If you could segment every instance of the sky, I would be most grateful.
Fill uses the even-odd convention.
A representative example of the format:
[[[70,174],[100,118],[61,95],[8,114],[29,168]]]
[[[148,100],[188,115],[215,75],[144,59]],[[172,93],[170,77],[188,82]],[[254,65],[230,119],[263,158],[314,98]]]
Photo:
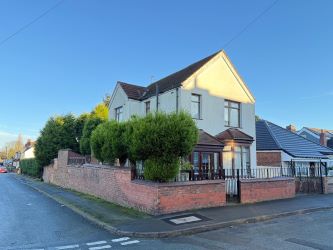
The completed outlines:
[[[111,93],[117,80],[133,83],[144,86],[150,83],[152,78],[157,80],[215,52],[223,48],[256,98],[256,112],[260,117],[282,126],[292,123],[299,128],[303,126],[333,129],[333,118],[331,110],[333,102],[333,46],[333,0],[280,0],[276,2],[272,0],[179,0],[175,1],[131,0],[65,0],[56,8],[3,43],[1,41],[12,35],[58,2],[57,0],[0,0],[0,147],[6,142],[14,140],[20,133],[25,138],[37,139],[40,130],[50,116],[70,113],[78,114],[89,111],[102,100],[106,93]],[[251,22],[273,4],[273,7],[253,23]],[[223,45],[232,40],[225,49]]]

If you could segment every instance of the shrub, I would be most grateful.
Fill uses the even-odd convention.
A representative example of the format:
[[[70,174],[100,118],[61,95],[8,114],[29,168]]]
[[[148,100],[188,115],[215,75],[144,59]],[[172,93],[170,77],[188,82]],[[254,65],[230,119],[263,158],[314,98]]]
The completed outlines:
[[[85,121],[81,138],[79,144],[80,142],[80,150],[81,154],[85,155],[89,155],[91,154],[91,150],[90,139],[92,132],[99,124],[103,122],[102,119],[101,119],[97,117],[90,117]]]
[[[21,173],[24,174],[34,177],[41,178],[42,176],[42,169],[41,165],[39,165],[36,159],[24,159],[20,161],[20,163]]]
[[[35,149],[35,156],[37,161],[40,166],[45,166],[49,164],[55,158],[56,158],[59,150],[68,148],[74,150],[72,151],[78,152],[79,148],[79,144],[77,140],[76,127],[76,118],[71,114],[67,114],[69,115],[53,117],[48,120],[45,126],[41,131],[41,133],[36,142]]]
[[[144,163],[144,176],[146,180],[149,180],[162,182],[166,182],[171,180],[176,176],[179,171],[179,161],[177,158],[173,158],[163,159],[165,160],[150,158],[152,159],[147,159]]]
[[[124,164],[128,156],[128,149],[125,138],[126,127],[126,123],[119,123],[115,121],[109,121],[97,127],[93,132],[91,139],[92,149],[96,158],[103,162],[105,161],[111,164],[115,162],[118,158],[122,166]]]
[[[167,114],[163,113],[150,114],[143,118],[137,117],[133,117],[128,121],[124,123],[118,123],[114,121],[107,122],[100,125],[93,131],[91,138],[91,144],[93,152],[96,158],[102,162],[113,163],[117,157],[122,165],[128,157],[133,162],[140,160],[145,161],[145,170],[144,174],[146,179],[157,181],[167,181],[175,177],[179,170],[179,158],[188,156],[192,151],[198,140],[198,130],[190,115],[184,112]]]
[[[106,137],[106,128],[108,124],[107,122],[99,125],[93,131],[91,135],[90,142],[93,155],[101,162],[103,162],[105,161],[102,151],[105,143]]]
[[[191,152],[196,144],[198,139],[198,130],[193,120],[190,115],[184,112],[174,113],[168,114],[162,113],[150,114],[143,118],[135,118],[132,122],[133,129],[129,139],[130,143],[130,152],[134,160],[145,160],[149,158],[159,158],[164,159],[188,156]]]

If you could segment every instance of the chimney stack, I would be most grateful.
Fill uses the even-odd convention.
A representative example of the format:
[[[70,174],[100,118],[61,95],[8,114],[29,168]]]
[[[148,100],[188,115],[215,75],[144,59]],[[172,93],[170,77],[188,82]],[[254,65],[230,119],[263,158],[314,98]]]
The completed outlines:
[[[295,126],[291,124],[287,126],[286,129],[294,133],[296,133],[296,126]]]
[[[325,133],[323,129],[322,128],[320,135],[320,145],[325,146],[326,148],[327,144],[326,133]]]

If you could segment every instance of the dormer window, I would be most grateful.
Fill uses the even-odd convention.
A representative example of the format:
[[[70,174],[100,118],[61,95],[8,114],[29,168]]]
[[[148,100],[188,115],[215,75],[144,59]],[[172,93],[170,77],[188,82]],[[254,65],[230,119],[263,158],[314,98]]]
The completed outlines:
[[[225,126],[239,128],[240,126],[240,103],[227,100],[225,100],[224,105],[224,110]]]

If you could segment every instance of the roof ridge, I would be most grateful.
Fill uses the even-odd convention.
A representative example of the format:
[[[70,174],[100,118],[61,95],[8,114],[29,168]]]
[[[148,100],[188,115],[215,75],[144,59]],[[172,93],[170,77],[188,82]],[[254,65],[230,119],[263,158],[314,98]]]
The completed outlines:
[[[168,75],[148,85],[147,88],[149,88],[151,86],[155,85],[155,83],[157,83],[162,80],[180,72],[191,67],[192,66],[193,66],[198,63],[206,60],[209,59],[206,63],[205,63],[198,69],[193,73],[190,75],[192,75],[198,70],[204,66],[209,61],[223,50],[217,50],[219,51],[215,52],[212,54],[195,62],[190,64],[190,65],[184,67],[179,70]]]
[[[328,149],[333,152],[333,149],[330,148],[326,146],[324,146],[309,139],[298,134],[288,130],[289,129],[286,129],[274,123],[267,121],[265,121],[271,123],[271,124],[276,126],[282,129],[283,129],[289,133],[290,133],[297,136],[310,142],[311,143],[324,148]],[[280,144],[279,145],[281,148]]]
[[[148,87],[146,87],[139,85],[125,82],[121,81],[116,81],[118,82],[116,83],[129,85],[142,88],[146,89]]]

